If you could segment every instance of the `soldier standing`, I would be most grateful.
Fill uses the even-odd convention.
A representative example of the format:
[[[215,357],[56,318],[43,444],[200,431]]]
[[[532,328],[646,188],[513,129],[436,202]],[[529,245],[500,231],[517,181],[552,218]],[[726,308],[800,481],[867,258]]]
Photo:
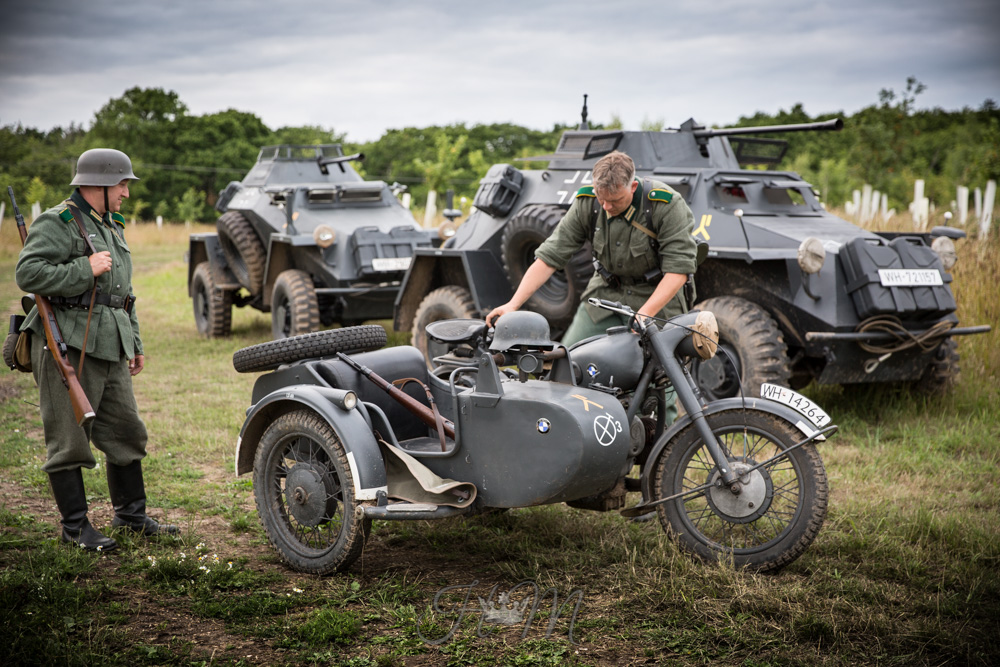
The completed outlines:
[[[46,339],[37,308],[32,309],[21,330],[31,330],[31,366],[38,388],[48,457],[44,465],[62,520],[62,540],[92,551],[116,549],[116,542],[97,531],[90,523],[81,467],[95,468],[90,442],[105,454],[108,485],[115,515],[111,525],[146,535],[180,532],[175,526],[162,525],[147,516],[141,460],[146,455],[147,431],[138,413],[131,378],[144,370],[144,355],[134,303],[131,255],[124,237],[124,218],[119,214],[123,199],[129,196],[129,180],[136,180],[128,155],[113,149],[92,149],[80,155],[72,185],[79,186],[70,197],[34,220],[16,266],[16,282],[23,291],[48,297],[68,348],[68,355],[97,416],[83,427],[76,422],[70,400],[50,353],[45,349]],[[88,255],[87,234],[96,252]],[[80,367],[81,354],[85,359],[85,367]]]

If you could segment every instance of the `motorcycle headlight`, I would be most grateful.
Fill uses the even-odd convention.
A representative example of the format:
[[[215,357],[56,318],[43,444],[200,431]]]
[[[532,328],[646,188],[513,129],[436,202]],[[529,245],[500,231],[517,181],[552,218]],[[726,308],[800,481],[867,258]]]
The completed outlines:
[[[336,237],[335,231],[329,225],[319,225],[314,231],[313,235],[315,244],[322,248],[327,248],[334,244]]]
[[[823,267],[825,260],[825,249],[821,241],[815,237],[807,237],[800,245],[798,249],[797,258],[798,264],[803,272],[807,274],[811,274],[818,273]]]
[[[939,257],[945,270],[950,270],[957,262],[957,255],[954,243],[950,238],[943,236],[938,236],[932,241],[931,248]]]

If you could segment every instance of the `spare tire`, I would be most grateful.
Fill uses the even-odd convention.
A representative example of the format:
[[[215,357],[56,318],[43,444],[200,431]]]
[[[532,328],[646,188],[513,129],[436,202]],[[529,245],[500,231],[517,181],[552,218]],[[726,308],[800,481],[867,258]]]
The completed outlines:
[[[236,371],[241,373],[273,370],[281,365],[308,359],[315,359],[334,356],[337,352],[352,353],[371,351],[384,347],[387,342],[387,334],[383,327],[375,325],[363,325],[320,331],[263,343],[238,350],[233,354],[233,364]]]
[[[256,297],[262,291],[266,261],[266,248],[251,224],[243,214],[237,211],[228,211],[217,220],[217,227],[220,245],[230,268],[240,284]]]
[[[505,225],[501,242],[501,251],[503,266],[512,287],[515,291],[529,266],[535,261],[535,251],[542,242],[550,236],[566,212],[558,206],[534,204],[527,206],[520,211]],[[552,330],[564,330],[573,319],[582,295],[593,273],[592,253],[589,243],[575,254],[563,270],[558,271],[526,302],[525,307],[546,316]]]

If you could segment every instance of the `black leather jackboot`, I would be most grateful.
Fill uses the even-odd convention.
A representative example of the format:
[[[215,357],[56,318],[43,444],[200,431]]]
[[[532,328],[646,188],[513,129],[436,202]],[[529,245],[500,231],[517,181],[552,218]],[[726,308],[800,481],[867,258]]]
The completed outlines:
[[[88,508],[81,468],[49,473],[50,484],[61,516],[62,529],[61,538],[63,542],[75,544],[89,551],[110,551],[116,549],[118,545],[113,539],[105,536],[99,532],[90,524],[87,514]]]
[[[106,465],[109,491],[115,514],[111,525],[116,528],[121,527],[148,536],[167,534],[175,535],[181,533],[178,527],[159,523],[146,515],[146,497],[140,460],[124,466],[118,466],[110,463]]]

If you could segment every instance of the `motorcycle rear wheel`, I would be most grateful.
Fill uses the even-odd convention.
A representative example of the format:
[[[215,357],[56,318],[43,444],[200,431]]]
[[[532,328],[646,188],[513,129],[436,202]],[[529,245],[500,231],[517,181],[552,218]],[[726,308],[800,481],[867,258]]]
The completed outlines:
[[[314,574],[326,574],[347,569],[359,556],[370,530],[371,520],[358,517],[354,495],[354,481],[344,446],[329,424],[311,410],[299,410],[279,416],[263,433],[255,458],[253,478],[256,506],[267,536],[283,560],[296,571]]]
[[[826,516],[829,491],[824,465],[814,445],[809,443],[766,466],[741,477],[741,494],[735,495],[722,483],[707,490],[660,505],[657,510],[662,525],[668,534],[682,549],[707,561],[730,561],[735,566],[761,572],[778,570],[798,558],[816,538]],[[790,423],[768,412],[750,409],[732,409],[706,417],[734,470],[747,469],[778,454],[805,437]],[[662,452],[655,465],[654,500],[667,497],[719,480],[720,474],[695,426],[690,424],[677,434]]]

